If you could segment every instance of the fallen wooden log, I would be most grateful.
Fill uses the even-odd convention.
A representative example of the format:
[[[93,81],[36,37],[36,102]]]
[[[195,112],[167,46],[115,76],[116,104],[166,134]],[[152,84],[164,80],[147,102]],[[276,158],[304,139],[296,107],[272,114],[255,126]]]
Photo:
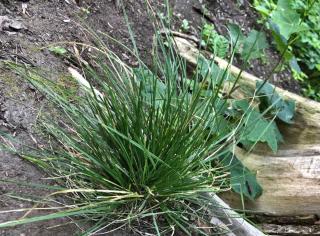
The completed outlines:
[[[290,125],[280,124],[279,128],[284,137],[285,142],[281,144],[278,153],[275,155],[262,146],[254,150],[254,152],[249,154],[240,149],[237,149],[237,155],[250,170],[257,172],[257,178],[264,190],[262,196],[255,201],[245,200],[245,209],[273,215],[301,215],[320,214],[320,103],[302,97],[280,88],[276,88],[277,92],[286,99],[293,99],[296,103],[296,111],[294,123]],[[184,38],[175,36],[174,38],[179,54],[186,59],[189,64],[196,65],[200,52],[195,44]],[[255,89],[256,83],[260,79],[246,72],[242,72],[239,84],[245,87]],[[228,69],[230,73],[237,76],[240,72],[240,69],[219,58],[213,58],[220,68]],[[234,208],[243,209],[240,198],[234,194],[226,194],[221,196]]]
[[[212,199],[213,206],[212,210],[216,212],[217,211],[219,212],[218,216],[212,218],[211,221],[214,225],[222,225],[222,227],[225,227],[230,230],[230,233],[226,235],[229,236],[264,236],[265,234],[255,227],[247,222],[245,219],[233,210],[220,198],[216,195],[215,194],[211,194],[210,198]]]
[[[269,235],[274,235],[293,236],[319,236],[320,234],[320,225],[284,225],[266,224],[262,224],[262,229]]]

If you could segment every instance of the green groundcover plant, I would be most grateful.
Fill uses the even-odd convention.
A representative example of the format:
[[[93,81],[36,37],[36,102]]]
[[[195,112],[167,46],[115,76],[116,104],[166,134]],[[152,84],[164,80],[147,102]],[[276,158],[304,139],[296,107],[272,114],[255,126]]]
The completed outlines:
[[[152,72],[138,57],[139,67],[132,69],[125,64],[100,41],[100,47],[94,47],[93,64],[83,63],[84,77],[71,68],[72,75],[81,83],[82,95],[71,101],[69,96],[64,96],[59,87],[39,71],[10,63],[8,65],[45,95],[56,105],[61,113],[59,120],[44,116],[42,123],[46,133],[51,136],[54,143],[45,148],[24,150],[9,150],[44,169],[61,187],[43,199],[46,204],[53,202],[59,205],[59,212],[39,216],[27,217],[32,210],[40,208],[41,203],[36,204],[33,209],[29,209],[24,217],[18,220],[0,223],[0,228],[63,217],[70,217],[81,222],[86,221],[90,227],[83,231],[81,235],[90,235],[109,232],[119,228],[129,228],[133,231],[159,235],[181,231],[186,234],[214,235],[226,230],[210,223],[211,216],[219,213],[219,206],[213,206],[209,195],[203,193],[214,194],[231,189],[252,199],[261,195],[262,191],[253,174],[234,156],[234,148],[240,143],[249,149],[258,142],[266,142],[275,152],[282,138],[274,120],[279,119],[290,124],[293,116],[294,103],[282,100],[271,85],[264,83],[257,85],[257,93],[261,99],[258,107],[254,105],[254,96],[239,100],[232,99],[230,95],[225,89],[225,82],[235,85],[237,79],[229,75],[228,71],[219,69],[215,63],[199,56],[195,72],[191,75],[187,73],[186,62],[177,55],[174,49],[174,43],[169,35],[164,38],[157,33],[157,46],[153,54]],[[58,196],[63,196],[66,202],[57,200]]]
[[[268,47],[267,39],[264,32],[259,32],[255,30],[251,30],[248,34],[248,36],[244,36],[239,26],[235,24],[229,24],[228,29],[230,36],[230,40],[217,32],[214,28],[214,24],[204,24],[201,33],[201,46],[207,50],[213,53],[214,55],[223,59],[228,58],[234,53],[239,56],[242,62],[250,63],[253,59],[260,59],[265,60],[265,51]],[[232,46],[237,46],[233,49]]]

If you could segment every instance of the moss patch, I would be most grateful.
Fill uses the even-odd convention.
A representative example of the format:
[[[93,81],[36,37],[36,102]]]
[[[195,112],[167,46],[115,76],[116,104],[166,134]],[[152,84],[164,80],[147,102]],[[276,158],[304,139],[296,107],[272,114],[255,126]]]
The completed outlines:
[[[70,101],[73,101],[78,99],[79,97],[78,93],[79,89],[79,85],[77,81],[72,78],[71,76],[67,75],[63,75],[58,78],[55,86],[54,89],[55,90],[62,96],[66,99]]]

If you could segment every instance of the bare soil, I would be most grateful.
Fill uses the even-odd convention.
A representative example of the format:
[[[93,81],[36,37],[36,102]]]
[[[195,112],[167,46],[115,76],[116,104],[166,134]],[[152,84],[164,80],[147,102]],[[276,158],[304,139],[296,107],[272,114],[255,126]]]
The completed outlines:
[[[22,1],[8,1],[0,0],[0,16],[5,16],[21,25],[2,27],[0,18],[0,131],[11,133],[22,143],[15,148],[20,148],[24,145],[39,145],[41,138],[36,135],[35,126],[39,112],[46,112],[46,103],[42,96],[29,85],[7,69],[1,61],[10,60],[38,67],[47,72],[53,79],[66,76],[66,63],[47,50],[42,48],[56,42],[76,41],[87,42],[86,32],[77,24],[85,24],[96,31],[106,32],[126,45],[131,46],[126,20],[122,12],[117,9],[113,0],[86,0],[81,8],[71,0],[31,0],[26,2],[27,6],[26,12],[23,12]],[[0,151],[0,211],[32,207],[34,203],[14,198],[9,195],[24,196],[44,196],[49,193],[44,190],[7,183],[6,180],[14,180],[20,183],[49,183],[45,179],[46,175],[41,171],[26,161],[17,156]],[[150,60],[153,30],[144,0],[126,0],[125,5],[126,13],[133,29],[137,46],[141,55],[148,65]],[[257,27],[257,18],[246,3],[240,8],[235,0],[207,1],[207,8],[214,13],[216,21],[215,25],[223,34],[227,33],[223,25],[230,21],[240,24],[246,32]],[[27,225],[1,230],[0,235],[11,236],[19,235],[46,236],[52,235],[59,236],[75,235],[80,230],[76,225],[72,224],[70,219],[62,219],[47,222]],[[177,0],[172,2],[177,29],[184,18],[189,20],[194,29],[193,33],[198,33],[203,17],[192,9],[197,4],[198,0]],[[290,74],[286,71],[273,77],[272,82],[289,90],[298,92],[297,84],[290,80]],[[258,76],[264,77],[272,70],[272,65],[265,65],[255,61],[249,71]],[[107,42],[111,48],[125,61],[129,64],[135,65],[134,60],[117,45]],[[0,222],[21,217],[24,213],[0,213]],[[280,57],[274,50],[269,50],[267,53],[272,63]],[[159,1],[155,0],[151,2],[156,9],[163,10],[164,6]],[[129,235],[121,232],[117,234]]]

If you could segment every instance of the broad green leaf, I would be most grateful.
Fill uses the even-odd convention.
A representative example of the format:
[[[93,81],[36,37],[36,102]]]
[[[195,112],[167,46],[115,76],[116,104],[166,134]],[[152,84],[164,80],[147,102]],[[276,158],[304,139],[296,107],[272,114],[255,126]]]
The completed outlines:
[[[256,141],[262,142],[266,142],[273,152],[276,152],[278,149],[278,142],[280,137],[279,135],[280,133],[278,129],[273,121],[268,121],[262,118],[259,118],[256,114],[250,119],[252,119],[249,124],[251,124],[247,126],[250,128],[248,133],[244,136],[245,140],[247,140],[251,142],[258,142]],[[253,120],[258,120],[254,123]],[[282,141],[282,136],[281,139]]]
[[[222,69],[218,66],[216,64],[213,60],[210,61],[205,58],[206,57],[200,56],[199,55],[198,62],[198,73],[201,75],[202,79],[207,81],[210,83],[219,83],[222,79],[226,79],[225,75],[226,76],[229,76],[231,79],[231,75],[227,73],[224,69]]]
[[[216,116],[214,122],[215,120],[214,125],[211,125],[211,132],[220,136],[223,136],[229,133],[232,129],[233,128],[231,124],[228,122],[226,120],[223,116]]]
[[[299,73],[303,72],[302,71],[298,63],[296,58],[294,56],[289,62],[289,64],[291,68],[292,69]]]
[[[276,152],[278,149],[278,143],[283,141],[282,137],[275,123],[264,118],[262,114],[257,110],[249,106],[248,101],[244,100],[240,100],[233,103],[234,108],[242,110],[244,113],[246,122],[245,124],[246,130],[243,135],[241,139],[241,143],[242,143],[246,146],[250,146],[254,145],[259,142],[266,142],[273,152]]]
[[[284,54],[284,57],[286,61],[290,61],[294,56],[292,52],[290,51],[288,47],[288,43],[287,39],[283,38],[285,37],[281,35],[279,26],[271,20],[268,23],[269,26],[277,49],[279,51],[281,55]]]
[[[244,39],[244,36],[241,31],[240,27],[236,24],[231,23],[229,24],[228,25],[229,33],[232,44],[236,49],[240,44],[241,44]]]
[[[261,57],[263,54],[265,49],[268,48],[268,45],[265,34],[264,32],[259,32],[255,30],[252,30],[249,34],[247,38],[245,39],[242,52],[241,58],[245,61],[255,59]]]
[[[283,101],[283,102],[278,104],[277,107],[279,110],[277,113],[277,117],[281,120],[287,123],[291,124],[293,123],[293,119],[295,110],[295,101],[291,100],[287,101]]]
[[[269,108],[269,107],[273,107],[270,112],[273,116],[274,115],[282,121],[290,124],[293,123],[293,119],[295,111],[295,101],[291,100],[285,100],[281,98],[279,94],[275,91],[274,86],[269,83],[265,83],[264,85],[262,81],[257,81],[256,88],[257,86],[258,91],[257,95],[259,95],[260,101],[260,110],[265,110]]]
[[[238,166],[240,167],[233,168],[231,171],[231,185],[233,190],[238,193],[242,193],[247,197],[252,200],[256,199],[257,198],[262,194],[263,190],[262,188],[257,181],[255,174],[251,172],[247,168],[243,166]]]
[[[295,33],[308,29],[308,27],[299,23],[301,22],[300,15],[294,10],[283,8],[280,6],[281,7],[277,7],[277,9],[271,13],[271,18],[274,23],[278,25],[281,34],[287,41],[293,33]]]
[[[222,161],[222,163],[228,168],[226,169],[230,169],[231,181],[230,179],[231,186],[233,191],[239,194],[243,194],[246,197],[252,200],[256,199],[257,198],[262,194],[263,190],[261,186],[259,184],[254,173],[252,173],[249,169],[244,166],[238,158],[230,153],[226,154],[228,155],[223,156]]]
[[[238,109],[241,109],[243,111],[247,111],[250,107],[250,105],[248,101],[244,99],[240,100],[236,100],[233,102],[233,106]]]
[[[287,10],[287,9],[291,9],[291,2],[293,1],[289,0],[278,0],[277,5],[278,8],[281,8]]]

